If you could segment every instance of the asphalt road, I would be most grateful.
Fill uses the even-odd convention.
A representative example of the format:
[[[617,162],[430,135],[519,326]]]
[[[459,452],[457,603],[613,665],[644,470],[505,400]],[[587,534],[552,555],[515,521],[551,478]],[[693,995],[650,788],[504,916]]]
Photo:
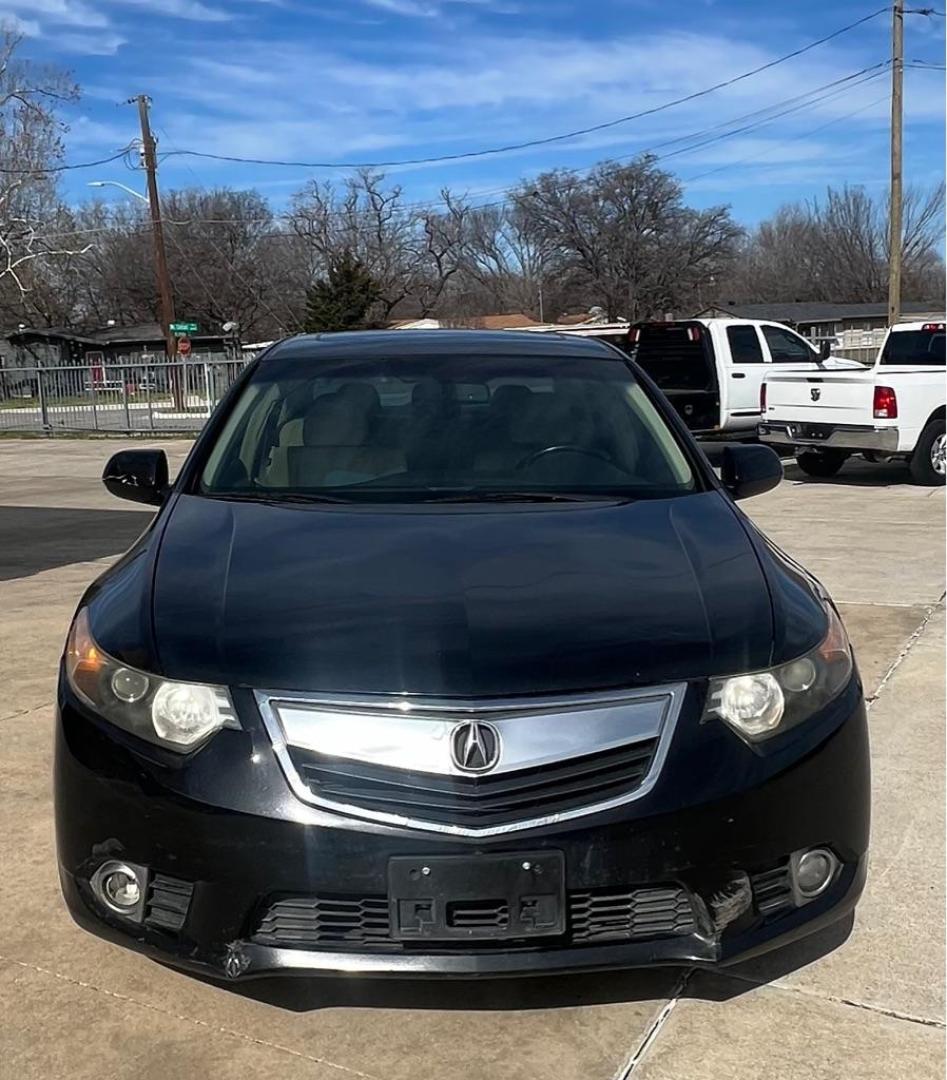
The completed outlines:
[[[297,1077],[385,1080],[677,1080],[836,1077],[933,1079],[944,1074],[944,492],[910,487],[898,467],[850,466],[833,482],[814,482],[792,473],[779,489],[744,505],[765,531],[820,576],[839,602],[870,692],[874,790],[873,844],[868,886],[853,925],[716,975],[669,971],[469,983],[399,983],[346,980],[260,982],[238,992],[195,980],[93,938],[71,924],[58,895],[49,788],[55,669],[68,622],[82,589],[147,525],[148,512],[108,497],[96,479],[116,442],[94,440],[0,441],[0,776],[0,1009],[0,1055],[5,1075],[20,1078],[88,1078]],[[165,444],[176,465],[187,443]]]

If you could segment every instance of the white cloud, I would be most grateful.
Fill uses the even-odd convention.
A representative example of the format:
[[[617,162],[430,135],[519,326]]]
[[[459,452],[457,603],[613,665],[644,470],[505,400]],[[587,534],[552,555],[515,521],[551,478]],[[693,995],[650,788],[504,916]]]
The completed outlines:
[[[113,0],[113,3],[139,8],[157,17],[166,17],[203,22],[226,22],[234,17],[232,12],[220,7],[211,6],[199,0]]]
[[[23,14],[29,16],[34,28],[34,36],[38,35],[46,24],[61,26],[73,26],[87,28],[103,28],[109,25],[108,17],[100,11],[96,10],[80,0],[5,0],[0,6],[0,18],[6,17],[8,13],[16,16]]]
[[[597,124],[667,102],[768,62],[780,51],[721,34],[676,31],[594,41],[550,34],[454,35],[426,22],[450,47],[435,47],[429,35],[400,38],[395,49],[371,51],[355,40],[329,48],[324,41],[255,40],[251,56],[242,41],[222,38],[211,47],[190,49],[180,60],[171,81],[156,62],[136,71],[136,88],[151,92],[156,99],[155,119],[164,148],[191,148],[215,154],[310,161],[424,157],[526,141]],[[692,102],[572,140],[482,160],[386,169],[390,174],[411,175],[412,197],[426,183],[495,190],[540,170],[557,166],[583,167],[604,156],[623,160],[652,147],[660,156],[678,148],[661,144],[811,91],[875,60],[845,42],[819,50]],[[815,102],[756,131],[730,137],[667,159],[667,167],[686,177],[728,162],[734,165],[709,182],[713,190],[725,190],[732,176],[747,185],[753,177],[839,171],[843,151],[879,129],[887,106],[872,103],[886,93],[885,76],[871,85],[848,87],[837,97]],[[162,166],[178,184],[224,175],[238,184],[286,185],[297,172],[264,167],[235,170],[207,160],[168,158]],[[908,123],[943,120],[943,97],[918,93],[906,99]],[[127,86],[105,80],[95,93],[127,96]],[[102,132],[102,147],[116,146],[114,134]],[[96,134],[91,128],[83,134],[91,147]],[[254,65],[256,55],[279,59]],[[839,122],[823,133],[814,130],[834,120]]]
[[[497,14],[515,14],[521,10],[517,3],[509,3],[504,0],[362,0],[368,6],[392,14],[410,17],[434,18],[443,14],[448,5],[459,7],[464,6],[489,10]]]
[[[21,18],[10,6],[4,5],[0,7],[0,26],[8,27],[13,31],[27,37],[37,37],[40,33],[40,25],[37,20]]]
[[[114,55],[127,41],[126,37],[111,31],[105,31],[96,33],[57,32],[55,39],[57,47],[65,53],[106,56]]]

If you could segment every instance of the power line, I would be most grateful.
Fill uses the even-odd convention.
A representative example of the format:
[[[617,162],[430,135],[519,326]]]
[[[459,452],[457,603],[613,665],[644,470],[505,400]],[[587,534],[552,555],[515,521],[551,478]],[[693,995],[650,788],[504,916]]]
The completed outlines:
[[[652,153],[657,150],[684,142],[691,144],[665,154],[654,156],[659,161],[686,154],[731,137],[764,127],[784,117],[824,103],[846,94],[883,76],[890,62],[886,60],[859,70],[806,92],[748,113],[739,115],[705,128],[640,148],[632,154],[606,160],[621,162]],[[182,227],[210,225],[263,225],[277,223],[278,219],[271,216],[262,218],[227,218],[195,217],[184,219],[164,218],[168,226]],[[52,240],[64,237],[90,235],[114,232],[114,224],[66,230],[39,235],[36,240]],[[477,192],[473,199],[514,193],[522,187],[522,181],[514,185]],[[441,205],[438,200],[425,200],[412,203],[404,203],[393,209],[400,213]],[[259,234],[259,239],[297,237],[294,232],[280,231]],[[131,236],[151,233],[150,225],[137,229],[125,229],[122,235]],[[506,200],[502,199],[469,207],[476,210],[502,205]],[[599,167],[598,163],[570,174],[580,176]],[[344,216],[346,211],[333,210],[328,213],[333,217]],[[747,120],[754,121],[737,128],[732,126]],[[354,211],[357,218],[371,211]],[[187,166],[197,182],[202,182],[195,172]],[[859,109],[843,118],[865,110]],[[833,118],[828,124],[839,122]]]
[[[231,272],[252,292],[257,294],[258,290],[248,282],[246,278],[236,266],[234,260],[227,255],[211,236],[207,235],[206,239],[230,267]],[[273,319],[277,326],[284,326],[283,322],[275,313],[261,293],[257,296],[261,305]],[[280,299],[289,317],[289,321],[285,325],[290,327],[297,322],[297,316],[282,293]],[[200,179],[192,167],[188,164],[185,166],[201,187],[203,186]],[[162,132],[167,138],[167,132],[161,127]]]
[[[842,116],[837,117],[813,129],[785,138],[783,142],[795,141],[801,138],[808,138],[834,125],[866,111],[871,108],[889,100],[891,94],[886,94]],[[721,165],[690,177],[683,178],[683,183],[691,183],[707,176],[721,172],[738,165],[758,162],[768,155],[765,153],[761,155],[750,156]]]
[[[668,109],[689,102],[738,83],[806,53],[876,18],[890,9],[885,6],[845,26],[806,45],[755,68],[706,88],[650,108],[602,123],[551,136],[480,150],[444,155],[407,159],[361,162],[312,162],[256,158],[217,154],[185,149],[166,152],[161,158],[180,156],[242,164],[283,167],[321,169],[382,168],[439,163],[492,156],[555,143],[606,130]]]
[[[60,173],[68,171],[95,167],[111,163],[123,157],[132,149],[134,145],[130,144],[112,156],[93,161],[73,164],[62,164],[30,169],[18,168],[0,167],[0,173],[28,175],[43,175],[51,173]]]

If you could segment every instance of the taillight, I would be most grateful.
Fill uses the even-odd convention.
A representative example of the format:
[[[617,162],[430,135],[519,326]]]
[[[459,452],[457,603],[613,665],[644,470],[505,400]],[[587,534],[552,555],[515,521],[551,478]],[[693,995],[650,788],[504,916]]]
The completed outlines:
[[[700,339],[700,327],[698,326],[687,328],[687,335],[689,340],[693,342],[698,342]]]
[[[898,415],[897,399],[894,389],[886,386],[874,386],[873,412],[874,418],[885,419],[895,419]]]
[[[637,344],[640,339],[641,332],[640,328],[633,328],[629,334],[630,344]]]
[[[941,323],[929,323],[922,325],[922,331],[934,332],[943,331],[947,328],[947,324]]]
[[[765,414],[767,403],[767,389],[765,381],[762,381],[760,388],[760,412]]]

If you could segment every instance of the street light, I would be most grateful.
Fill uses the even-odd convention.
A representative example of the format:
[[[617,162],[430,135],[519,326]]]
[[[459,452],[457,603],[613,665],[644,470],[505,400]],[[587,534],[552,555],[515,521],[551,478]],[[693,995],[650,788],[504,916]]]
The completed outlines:
[[[112,180],[89,181],[87,186],[99,188],[107,186],[113,186],[118,188],[130,195],[146,203],[149,201],[147,197],[136,191],[132,188],[120,182]]]
[[[177,350],[170,328],[174,320],[173,303],[170,292],[170,282],[168,278],[161,233],[160,216],[157,205],[157,190],[152,188],[155,201],[123,183],[112,180],[88,181],[88,186],[98,188],[113,186],[151,207],[156,249],[155,267],[158,280],[164,284],[162,299],[162,317],[166,323],[163,328],[166,344],[166,355],[171,365],[168,370],[174,404],[180,408],[183,403],[183,396],[179,374],[173,363]]]

